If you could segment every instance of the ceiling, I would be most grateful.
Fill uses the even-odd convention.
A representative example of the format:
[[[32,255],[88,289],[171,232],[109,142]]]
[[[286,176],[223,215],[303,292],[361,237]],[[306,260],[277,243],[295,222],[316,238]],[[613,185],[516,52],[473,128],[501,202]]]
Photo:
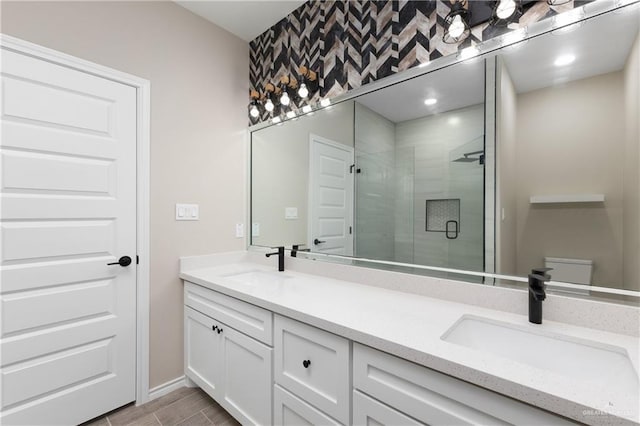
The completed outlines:
[[[626,62],[640,26],[640,10],[636,9],[623,13],[609,13],[587,21],[570,32],[557,34],[549,33],[497,52],[504,60],[517,92],[521,93],[621,70]],[[438,70],[359,97],[358,101],[393,122],[400,122],[478,104],[484,102],[484,73],[482,60],[475,60]],[[557,57],[568,54],[575,55],[575,61],[569,65],[561,67],[553,65]],[[438,102],[432,106],[423,105],[426,98],[437,98]]]
[[[282,19],[305,2],[304,0],[275,1],[271,0],[235,0],[229,1],[209,0],[173,0],[179,5],[221,27],[242,39],[249,42]]]

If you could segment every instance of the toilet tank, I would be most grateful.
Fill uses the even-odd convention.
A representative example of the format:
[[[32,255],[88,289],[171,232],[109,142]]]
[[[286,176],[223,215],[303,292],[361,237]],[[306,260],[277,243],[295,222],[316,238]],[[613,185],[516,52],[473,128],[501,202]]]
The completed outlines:
[[[550,271],[552,281],[559,281],[586,285],[590,285],[592,275],[593,261],[581,259],[558,258],[552,257],[545,257],[545,267],[553,268],[553,271]]]

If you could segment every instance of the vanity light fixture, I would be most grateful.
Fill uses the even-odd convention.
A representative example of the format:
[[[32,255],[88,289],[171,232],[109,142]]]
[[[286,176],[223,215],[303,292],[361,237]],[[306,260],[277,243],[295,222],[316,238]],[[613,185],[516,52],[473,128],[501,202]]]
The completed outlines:
[[[255,90],[251,90],[250,93],[250,97],[251,101],[249,107],[249,113],[252,118],[256,118],[259,117],[260,113],[259,106],[259,100],[258,100],[260,96],[258,92]]]
[[[320,101],[320,106],[323,107],[327,107],[332,104],[329,98],[325,98]]]
[[[445,18],[445,25],[444,23],[445,31],[443,37],[443,42],[450,44],[456,44],[466,39],[470,35],[470,30],[468,22],[469,18],[469,14],[467,8],[467,0],[457,0],[451,5],[451,10]]]
[[[469,46],[463,49],[459,52],[458,56],[460,60],[466,60],[474,57],[479,55],[480,54],[480,50],[474,45]]]
[[[283,90],[280,99],[280,104],[284,106],[288,106],[290,103],[290,99],[288,94],[286,90]]]
[[[568,65],[574,62],[576,58],[574,55],[570,54],[565,54],[567,55],[562,55],[556,58],[555,62],[554,60],[554,65],[558,67],[560,67]]]
[[[519,4],[514,0],[497,0],[494,10],[494,15],[497,19],[506,21],[513,17],[517,13]]]
[[[298,91],[298,95],[302,98],[305,99],[309,95],[309,91],[305,83],[302,83]]]
[[[424,104],[428,106],[435,105],[437,103],[437,99],[435,98],[427,98],[429,99],[425,99]]]
[[[274,109],[274,105],[270,97],[268,97],[266,102],[265,103],[265,110],[268,112],[272,112]]]

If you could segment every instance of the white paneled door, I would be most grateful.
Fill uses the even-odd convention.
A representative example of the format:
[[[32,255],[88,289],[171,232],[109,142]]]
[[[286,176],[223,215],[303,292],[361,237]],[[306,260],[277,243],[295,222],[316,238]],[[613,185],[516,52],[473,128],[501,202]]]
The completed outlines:
[[[353,194],[354,188],[353,169],[352,165],[354,161],[353,148],[315,135],[310,135],[310,189],[308,246],[312,251],[349,256],[353,254]]]
[[[136,361],[136,88],[33,57],[2,49],[2,85],[1,172],[1,244],[0,248],[1,274],[0,302],[2,319],[0,344],[1,424],[28,424],[32,425],[77,424],[135,400]],[[133,261],[126,267],[117,263],[124,255]]]

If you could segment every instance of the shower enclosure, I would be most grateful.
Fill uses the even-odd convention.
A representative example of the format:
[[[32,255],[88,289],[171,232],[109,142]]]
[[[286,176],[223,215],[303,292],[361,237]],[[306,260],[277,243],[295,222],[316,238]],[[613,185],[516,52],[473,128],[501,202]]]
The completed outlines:
[[[355,256],[399,262],[478,271],[484,271],[484,104],[479,104],[405,121],[391,121],[364,105],[356,103],[355,112],[356,197],[355,234]]]

